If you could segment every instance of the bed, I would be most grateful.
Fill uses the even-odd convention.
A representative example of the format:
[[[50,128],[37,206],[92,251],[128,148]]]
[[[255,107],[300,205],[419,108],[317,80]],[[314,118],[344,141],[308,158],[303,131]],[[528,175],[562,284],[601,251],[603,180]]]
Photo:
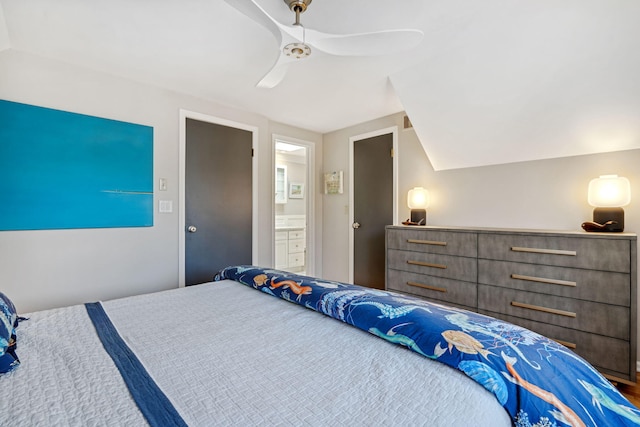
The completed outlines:
[[[133,297],[31,313],[19,318],[9,298],[0,293],[0,368],[7,372],[0,374],[0,426],[56,425],[201,426],[226,425],[299,425],[564,426],[640,425],[640,412],[585,361],[558,344],[525,329],[478,314],[392,293],[252,266],[230,266],[218,273],[212,283]]]

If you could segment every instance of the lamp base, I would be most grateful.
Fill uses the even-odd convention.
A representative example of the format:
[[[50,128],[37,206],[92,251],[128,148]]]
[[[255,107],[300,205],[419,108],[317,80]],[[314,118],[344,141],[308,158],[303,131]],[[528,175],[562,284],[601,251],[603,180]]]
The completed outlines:
[[[604,232],[622,232],[624,229],[624,210],[620,207],[596,207],[593,212],[593,222],[604,225],[604,227],[597,231]],[[611,221],[608,225],[607,223]]]
[[[411,209],[411,217],[410,219],[411,223],[415,223],[417,225],[426,225],[426,216],[427,214],[425,209]]]

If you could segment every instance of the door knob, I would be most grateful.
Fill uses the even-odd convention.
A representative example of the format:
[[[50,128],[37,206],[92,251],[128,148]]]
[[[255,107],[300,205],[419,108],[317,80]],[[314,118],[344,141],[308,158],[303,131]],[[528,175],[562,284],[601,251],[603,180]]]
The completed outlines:
[[[358,222],[354,222],[352,225],[352,228],[355,229],[356,229],[360,228],[360,224]]]
[[[198,229],[194,226],[192,225],[187,227],[187,231],[191,233],[195,233],[197,230]]]

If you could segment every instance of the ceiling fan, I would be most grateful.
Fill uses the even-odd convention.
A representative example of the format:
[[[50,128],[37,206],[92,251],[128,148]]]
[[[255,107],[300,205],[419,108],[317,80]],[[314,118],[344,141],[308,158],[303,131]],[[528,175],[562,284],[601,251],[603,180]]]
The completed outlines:
[[[419,44],[423,37],[423,32],[416,29],[400,29],[342,35],[326,33],[304,27],[300,22],[300,15],[306,11],[312,0],[283,0],[290,10],[295,13],[295,22],[288,26],[277,21],[271,16],[254,0],[224,0],[229,4],[247,16],[269,29],[280,43],[280,53],[274,65],[255,86],[265,88],[273,88],[281,82],[285,75],[290,64],[295,61],[303,59],[312,54],[312,48],[332,55],[345,56],[373,56],[387,54],[409,49]]]

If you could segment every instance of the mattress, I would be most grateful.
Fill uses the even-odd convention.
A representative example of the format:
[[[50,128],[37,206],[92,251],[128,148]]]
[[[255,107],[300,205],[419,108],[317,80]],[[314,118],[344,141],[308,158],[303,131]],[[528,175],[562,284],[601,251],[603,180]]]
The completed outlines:
[[[461,372],[341,322],[230,280],[213,283],[105,302],[101,305],[120,335],[187,424],[192,426],[235,425],[353,425],[512,426],[510,418],[491,393]],[[18,328],[18,353],[22,363],[18,368],[0,377],[0,425],[24,426],[43,425],[97,426],[101,425],[138,426],[147,424],[137,407],[116,367],[101,344],[84,306],[79,305],[29,314]]]

